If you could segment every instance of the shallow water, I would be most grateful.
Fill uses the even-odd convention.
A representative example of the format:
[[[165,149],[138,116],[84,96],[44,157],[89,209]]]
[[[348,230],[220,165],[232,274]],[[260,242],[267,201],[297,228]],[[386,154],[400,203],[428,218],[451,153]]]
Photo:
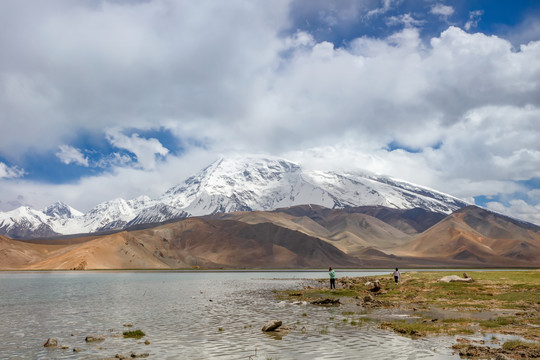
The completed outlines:
[[[150,359],[344,359],[459,359],[450,348],[454,339],[446,337],[412,340],[378,328],[371,324],[360,326],[349,324],[354,317],[343,315],[340,309],[275,301],[271,290],[304,286],[306,278],[319,278],[327,275],[323,272],[202,272],[0,272],[0,359],[96,359],[112,357],[119,353],[124,355],[148,353]],[[290,333],[281,338],[261,332],[261,328],[269,319],[278,319],[292,328]],[[142,340],[126,339],[118,335],[130,329],[141,329],[147,334]],[[43,344],[50,337],[58,338],[59,345],[69,346],[65,350],[44,348]],[[85,337],[93,334],[106,336],[105,341],[86,344]],[[340,272],[341,276],[379,275],[387,272]],[[127,323],[134,324],[132,328],[123,327]],[[150,345],[144,345],[144,340],[150,340]],[[81,352],[73,352],[73,348],[80,348]]]

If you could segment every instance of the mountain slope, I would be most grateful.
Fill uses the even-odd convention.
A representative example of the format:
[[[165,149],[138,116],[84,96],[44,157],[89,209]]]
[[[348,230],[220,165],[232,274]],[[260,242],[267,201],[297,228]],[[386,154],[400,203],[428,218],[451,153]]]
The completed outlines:
[[[472,264],[488,266],[522,266],[527,263],[531,266],[540,266],[540,238],[539,227],[525,223],[472,206],[469,206],[454,213],[419,235],[409,243],[395,248],[390,251],[396,255],[423,258],[437,259],[442,262],[453,263],[463,262]]]
[[[352,213],[343,209],[329,209],[314,205],[305,206],[301,205],[282,209],[278,209],[272,212],[242,212],[225,214],[219,218],[232,219],[252,224],[271,223],[301,232],[313,237],[321,239],[331,244],[347,254],[355,256],[365,248],[374,247],[381,249],[391,248],[411,240],[410,236],[374,217],[359,213]]]
[[[268,223],[251,225],[246,223],[230,220],[207,220],[191,218],[149,229],[129,232],[125,231],[110,235],[81,239],[50,241],[46,244],[29,243],[0,237],[0,269],[10,268],[39,269],[154,269],[189,268],[195,265],[214,268],[295,268],[336,266],[355,267],[362,265],[359,260],[342,252],[330,244],[302,233]],[[4,253],[5,247],[11,250]]]

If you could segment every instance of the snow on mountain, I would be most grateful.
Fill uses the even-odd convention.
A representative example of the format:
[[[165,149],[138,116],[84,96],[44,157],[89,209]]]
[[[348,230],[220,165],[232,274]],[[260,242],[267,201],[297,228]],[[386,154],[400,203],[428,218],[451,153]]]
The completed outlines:
[[[44,237],[58,235],[47,223],[50,217],[39,211],[26,206],[22,206],[9,212],[0,213],[0,234],[5,234],[14,238],[37,237]]]
[[[332,208],[341,208],[349,206],[380,205],[394,208],[407,209],[418,207],[432,211],[448,214],[468,204],[456,198],[430,189],[394,179],[365,173],[341,173],[304,170],[299,164],[273,157],[249,156],[220,159],[180,184],[173,187],[156,199],[143,196],[132,200],[116,199],[99,204],[84,215],[62,203],[55,203],[42,211],[20,208],[7,213],[0,213],[0,233],[15,237],[48,236],[56,234],[72,234],[121,229],[134,225],[160,222],[172,219],[226,212],[260,210],[268,210],[302,204],[314,204]]]
[[[65,219],[77,217],[84,214],[80,212],[62,202],[55,202],[55,203],[40,211],[51,218],[60,219]]]

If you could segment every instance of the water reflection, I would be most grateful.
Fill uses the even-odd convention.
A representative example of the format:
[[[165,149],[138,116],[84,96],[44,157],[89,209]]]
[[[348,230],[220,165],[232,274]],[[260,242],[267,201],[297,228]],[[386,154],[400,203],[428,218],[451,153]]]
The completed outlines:
[[[304,278],[327,276],[325,272],[194,272],[68,272],[12,273],[0,273],[0,320],[1,358],[16,359],[96,359],[124,355],[149,353],[149,358],[160,359],[356,359],[360,358],[379,359],[458,359],[449,348],[453,340],[444,337],[414,340],[395,335],[372,324],[360,326],[345,322],[339,309],[275,301],[272,296],[272,290],[303,286]],[[273,336],[261,332],[262,324],[271,319],[278,319],[291,328],[285,336]],[[128,323],[145,332],[147,336],[142,339],[124,339],[121,335]],[[60,345],[66,345],[68,349],[47,349],[42,346],[49,336],[57,338]],[[87,343],[83,340],[89,334],[105,335],[107,339],[98,343]],[[347,276],[358,276],[366,274],[352,272]]]

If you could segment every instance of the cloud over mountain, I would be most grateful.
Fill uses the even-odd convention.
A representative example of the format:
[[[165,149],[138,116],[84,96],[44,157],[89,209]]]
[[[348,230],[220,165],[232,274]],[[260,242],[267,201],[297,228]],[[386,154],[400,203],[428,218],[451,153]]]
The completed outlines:
[[[540,154],[538,117],[540,113],[540,39],[536,14],[522,9],[528,17],[506,33],[492,33],[481,26],[491,20],[481,9],[451,7],[442,3],[401,1],[327,2],[286,1],[256,2],[235,1],[194,3],[165,0],[143,1],[32,2],[0,1],[1,46],[0,73],[0,207],[23,195],[26,203],[40,208],[59,199],[85,210],[115,196],[132,198],[144,193],[154,197],[220,155],[236,152],[284,155],[302,163],[317,162],[327,168],[365,169],[433,187],[462,198],[477,199],[482,206],[490,202],[504,210],[531,221],[537,218],[538,199],[526,195],[537,187]],[[58,178],[43,180],[45,171],[35,164],[54,165]],[[518,208],[509,201],[522,200],[529,206]]]

